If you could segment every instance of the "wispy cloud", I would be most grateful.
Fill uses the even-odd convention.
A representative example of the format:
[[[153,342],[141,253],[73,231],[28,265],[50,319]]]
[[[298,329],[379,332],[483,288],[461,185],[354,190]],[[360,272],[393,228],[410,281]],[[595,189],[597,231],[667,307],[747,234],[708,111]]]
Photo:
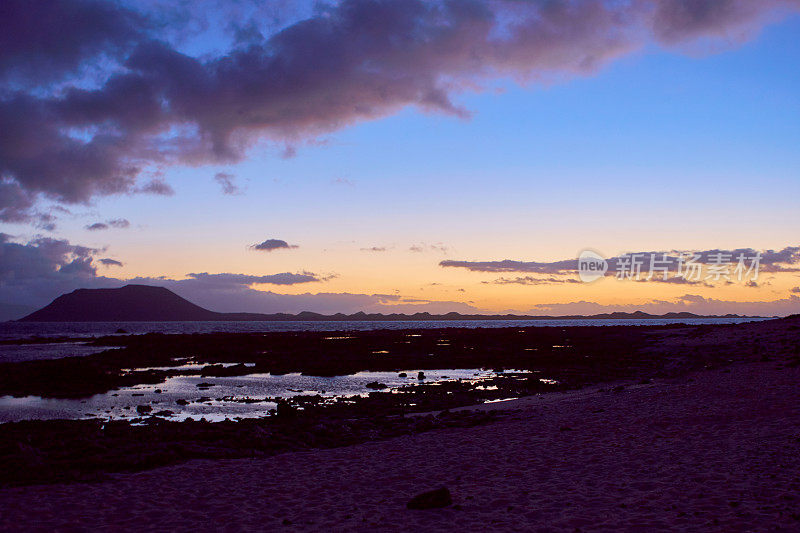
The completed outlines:
[[[545,278],[529,276],[524,277],[508,278],[499,278],[493,281],[483,281],[482,284],[509,285],[507,284],[530,285],[545,285],[571,283],[579,283],[578,279],[570,278],[556,278],[551,276]]]
[[[112,219],[105,222],[96,222],[85,226],[85,230],[94,231],[106,230],[112,227],[118,229],[125,229],[130,226],[130,222],[126,219],[118,218],[120,219]]]
[[[235,195],[241,192],[239,188],[235,182],[235,177],[232,173],[217,172],[214,177],[215,181],[221,186],[223,194],[228,195]]]
[[[431,252],[436,252],[440,253],[447,254],[449,250],[447,246],[442,243],[435,243],[431,244],[423,243],[418,243],[420,244],[415,244],[409,247],[409,251],[416,253]]]

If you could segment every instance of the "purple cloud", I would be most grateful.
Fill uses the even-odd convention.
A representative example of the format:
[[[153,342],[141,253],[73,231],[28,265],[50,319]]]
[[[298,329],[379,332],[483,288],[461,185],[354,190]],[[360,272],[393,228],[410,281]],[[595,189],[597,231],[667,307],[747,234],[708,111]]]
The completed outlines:
[[[106,230],[111,227],[119,229],[124,229],[130,227],[130,222],[126,219],[112,219],[105,222],[96,222],[85,226],[85,230],[94,231]]]
[[[109,228],[110,227],[106,224],[101,222],[98,222],[85,226],[85,229],[91,231],[96,231],[105,230]]]
[[[348,0],[318,8],[309,18],[292,23],[267,37],[242,25],[232,48],[211,56],[191,57],[173,45],[167,23],[108,2],[81,0],[32,3],[16,0],[3,2],[0,31],[0,75],[33,83],[35,92],[8,90],[0,96],[0,184],[18,189],[0,205],[0,220],[10,221],[33,216],[29,211],[40,196],[67,203],[85,202],[97,195],[138,192],[172,194],[172,188],[158,180],[138,186],[142,175],[155,167],[177,164],[231,163],[240,160],[257,140],[272,141],[292,153],[294,145],[360,121],[379,119],[407,106],[462,117],[470,113],[452,100],[454,95],[482,88],[488,80],[510,77],[525,82],[592,73],[613,60],[654,42],[667,46],[679,46],[708,39],[742,40],[766,23],[800,6],[796,0],[657,0],[625,2],[594,0],[553,0],[545,2],[490,1]],[[68,75],[74,76],[55,91],[49,83]],[[182,17],[190,21],[196,13],[187,10]]]
[[[685,259],[696,254],[696,262],[705,265],[717,262],[737,264],[740,256],[744,256],[746,268],[750,266],[753,257],[760,253],[759,272],[793,272],[800,271],[800,246],[788,246],[780,250],[758,250],[751,248],[728,250],[715,249],[692,252],[692,255],[686,254]],[[444,260],[439,263],[440,267],[461,268],[475,272],[489,272],[493,273],[510,272],[565,275],[578,273],[578,259],[568,259],[551,262],[518,261],[505,259],[498,261],[478,261]],[[607,276],[614,276],[621,265],[630,264],[634,256],[641,264],[641,271],[646,274],[650,267],[651,255],[656,264],[662,266],[670,272],[676,272],[681,262],[679,251],[661,252],[633,252],[609,258]],[[673,283],[684,283],[673,279],[662,280],[654,278],[650,281]]]
[[[119,229],[125,229],[130,226],[130,222],[127,219],[122,218],[118,219],[112,219],[107,222],[112,227]]]
[[[523,276],[525,277],[507,278],[499,278],[493,281],[483,281],[482,284],[487,284],[506,285],[510,284],[527,285],[544,285],[570,283],[579,283],[578,279],[568,278],[556,278],[552,276],[544,278],[539,278],[531,276]]]
[[[135,192],[147,194],[166,196],[171,196],[175,194],[174,189],[164,181],[160,179],[154,179],[135,190]]]
[[[286,241],[278,239],[268,239],[262,242],[251,246],[252,250],[271,252],[275,250],[284,249],[295,249],[299,247],[296,245],[289,245]]]
[[[233,174],[220,172],[215,174],[214,178],[217,183],[221,186],[223,194],[230,195],[234,195],[239,193],[240,191],[239,187],[235,184],[235,177]]]

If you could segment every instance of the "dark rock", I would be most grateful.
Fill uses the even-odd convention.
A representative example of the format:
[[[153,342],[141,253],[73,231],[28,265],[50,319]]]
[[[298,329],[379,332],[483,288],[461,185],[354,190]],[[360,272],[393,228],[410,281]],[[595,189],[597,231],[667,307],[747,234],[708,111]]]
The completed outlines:
[[[442,488],[422,493],[415,496],[407,503],[407,508],[417,510],[434,509],[446,507],[452,504],[452,498],[449,489],[443,486]]]
[[[129,333],[128,331],[122,328],[120,328],[115,331],[116,334],[125,334]]]
[[[366,387],[370,389],[377,390],[383,389],[387,388],[387,385],[376,381],[375,382],[371,382],[366,384]]]
[[[152,416],[158,416],[167,417],[171,416],[175,413],[174,412],[169,410],[162,410],[157,412]]]
[[[148,405],[140,405],[136,407],[136,409],[139,414],[143,414],[148,413],[152,411],[152,407]]]
[[[403,372],[400,372],[398,375],[398,377],[404,378],[407,377],[407,373]]]
[[[183,399],[178,399],[176,402],[177,406],[178,405],[184,406],[189,404],[189,402],[187,400]]]
[[[276,416],[280,418],[292,418],[296,416],[297,410],[286,401],[282,400],[277,402]]]
[[[420,380],[424,380],[426,377],[423,371],[420,371],[418,374],[417,379]]]

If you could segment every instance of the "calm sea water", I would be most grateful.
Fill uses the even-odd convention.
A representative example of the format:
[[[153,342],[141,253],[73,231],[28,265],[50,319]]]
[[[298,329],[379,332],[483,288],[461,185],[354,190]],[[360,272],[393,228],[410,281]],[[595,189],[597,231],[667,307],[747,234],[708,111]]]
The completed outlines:
[[[6,322],[0,323],[0,340],[27,338],[35,336],[54,337],[90,337],[116,334],[120,328],[131,334],[155,332],[178,334],[229,332],[333,331],[359,331],[387,329],[476,328],[579,326],[657,325],[676,324],[728,324],[767,319],[759,318],[700,318],[696,319],[605,319],[599,320],[563,319],[541,320],[459,320],[437,321],[311,321],[305,322],[285,321],[246,322],[242,321],[198,322],[76,322],[62,323]]]

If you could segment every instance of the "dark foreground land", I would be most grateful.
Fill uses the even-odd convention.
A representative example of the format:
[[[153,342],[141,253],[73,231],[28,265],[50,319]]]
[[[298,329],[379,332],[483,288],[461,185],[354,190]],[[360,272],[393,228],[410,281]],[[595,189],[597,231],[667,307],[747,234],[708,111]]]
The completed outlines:
[[[83,357],[0,365],[0,394],[79,398],[133,384],[160,383],[167,377],[197,370],[128,370],[142,367],[177,366],[188,361],[203,364],[203,376],[298,372],[316,375],[342,375],[364,370],[399,370],[405,368],[503,368],[531,371],[498,376],[482,383],[454,382],[407,387],[395,392],[373,392],[367,397],[332,401],[306,396],[280,404],[276,414],[259,419],[214,423],[199,421],[174,422],[153,415],[137,421],[30,421],[0,425],[0,487],[71,481],[100,481],[111,473],[137,471],[202,458],[209,459],[263,457],[290,451],[331,448],[448,428],[461,428],[495,423],[508,415],[502,411],[462,411],[453,409],[495,399],[581,389],[602,384],[609,395],[619,395],[632,386],[673,381],[694,372],[744,364],[760,364],[789,370],[800,365],[800,317],[737,325],[472,329],[354,332],[181,335],[146,335],[97,339],[96,344],[123,348]],[[413,412],[443,411],[435,415],[407,416]],[[538,377],[546,377],[558,384],[543,383]]]

